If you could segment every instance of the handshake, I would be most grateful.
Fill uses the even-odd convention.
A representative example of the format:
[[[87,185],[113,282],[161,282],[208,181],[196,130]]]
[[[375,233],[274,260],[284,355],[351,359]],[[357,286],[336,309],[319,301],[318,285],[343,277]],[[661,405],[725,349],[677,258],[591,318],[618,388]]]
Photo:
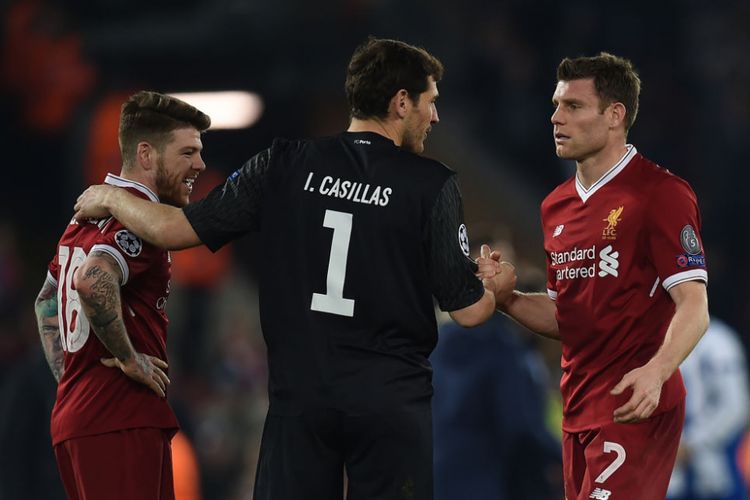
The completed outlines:
[[[492,251],[488,245],[484,244],[480,250],[480,257],[476,259],[478,269],[476,273],[477,277],[482,280],[484,287],[495,295],[496,308],[501,311],[504,311],[513,295],[517,279],[515,268],[510,262],[501,260],[501,254],[498,250]]]

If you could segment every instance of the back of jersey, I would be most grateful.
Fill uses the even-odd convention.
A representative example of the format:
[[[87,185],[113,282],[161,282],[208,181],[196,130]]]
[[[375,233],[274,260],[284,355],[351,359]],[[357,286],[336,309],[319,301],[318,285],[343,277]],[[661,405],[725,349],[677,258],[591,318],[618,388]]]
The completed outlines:
[[[271,414],[296,414],[307,408],[333,408],[355,413],[428,404],[432,393],[430,364],[427,359],[437,340],[432,295],[444,310],[456,310],[479,300],[484,289],[473,274],[462,220],[460,198],[451,170],[438,162],[399,149],[391,140],[374,133],[346,133],[330,138],[296,141],[276,140],[260,166],[257,157],[195,207],[186,207],[186,214],[204,243],[214,248],[248,230],[261,230],[260,294],[261,322],[269,354]]]
[[[451,172],[440,164],[401,150],[389,140],[374,133],[346,133],[333,138],[294,142],[277,142],[272,150],[269,188],[262,205],[262,253],[264,261],[260,287],[262,325],[269,353],[272,409],[284,413],[297,411],[301,406],[336,406],[353,412],[425,402],[432,395],[428,356],[436,342],[427,233],[435,200]]]

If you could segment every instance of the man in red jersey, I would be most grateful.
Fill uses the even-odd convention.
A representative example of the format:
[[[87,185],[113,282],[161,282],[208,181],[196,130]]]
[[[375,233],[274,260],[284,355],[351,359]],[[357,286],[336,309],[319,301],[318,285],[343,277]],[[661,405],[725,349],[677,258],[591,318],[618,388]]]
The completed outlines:
[[[650,161],[625,140],[637,114],[640,79],[629,61],[603,52],[597,56],[563,60],[557,70],[558,83],[552,99],[555,109],[551,118],[557,156],[577,161],[576,175],[555,189],[542,203],[541,213],[548,272],[547,294],[526,294],[514,291],[507,300],[498,300],[498,308],[531,330],[562,342],[563,454],[566,499],[662,500],[665,496],[683,425],[685,391],[678,367],[708,328],[705,260],[700,235],[700,217],[695,194],[686,182]],[[500,267],[510,277],[513,267],[485,246],[479,271],[490,276]]]
[[[36,302],[37,319],[45,355],[59,386],[51,420],[51,434],[60,473],[70,499],[174,499],[170,441],[179,424],[165,398],[167,384],[166,341],[167,317],[164,309],[169,292],[170,253],[144,242],[111,217],[78,223],[74,218],[63,233]],[[108,174],[105,183],[122,188],[140,198],[180,206],[187,205],[194,181],[204,168],[200,134],[210,126],[210,117],[178,99],[153,92],[138,92],[123,104],[118,137],[124,165],[119,176]]]

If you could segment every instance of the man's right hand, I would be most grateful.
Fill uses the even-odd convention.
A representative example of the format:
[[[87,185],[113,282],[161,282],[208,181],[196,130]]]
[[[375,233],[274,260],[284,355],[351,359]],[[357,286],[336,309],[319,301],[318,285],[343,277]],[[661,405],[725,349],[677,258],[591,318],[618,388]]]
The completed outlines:
[[[166,389],[170,382],[169,378],[164,371],[169,367],[166,362],[156,357],[141,353],[136,352],[134,357],[124,363],[115,357],[111,358],[103,358],[100,360],[103,365],[113,368],[118,368],[130,378],[148,387],[161,397],[165,397],[166,393]]]
[[[517,277],[514,266],[509,262],[505,261],[501,261],[501,253],[498,251],[492,251],[488,245],[482,245],[480,252],[480,256],[477,260],[478,268],[477,276],[482,280],[486,288],[495,294],[496,307],[501,310],[506,304],[513,294],[517,281]]]
[[[74,218],[79,221],[84,221],[88,219],[100,219],[110,216],[110,212],[106,207],[105,201],[109,195],[117,190],[117,188],[109,185],[94,185],[86,189],[78,198],[74,207],[75,213]]]

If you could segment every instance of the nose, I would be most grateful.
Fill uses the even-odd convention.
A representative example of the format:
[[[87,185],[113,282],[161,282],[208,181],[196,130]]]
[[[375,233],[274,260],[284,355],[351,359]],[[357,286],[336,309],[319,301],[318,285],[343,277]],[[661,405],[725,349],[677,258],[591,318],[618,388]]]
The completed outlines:
[[[198,154],[194,162],[193,163],[193,169],[200,171],[204,171],[206,169],[206,165],[200,154]]]
[[[440,122],[437,109],[435,105],[433,105],[432,110],[430,124],[436,124]]]
[[[561,123],[562,123],[562,116],[561,118],[562,113],[560,111],[560,106],[557,106],[551,116],[551,122],[553,125],[557,125]]]

